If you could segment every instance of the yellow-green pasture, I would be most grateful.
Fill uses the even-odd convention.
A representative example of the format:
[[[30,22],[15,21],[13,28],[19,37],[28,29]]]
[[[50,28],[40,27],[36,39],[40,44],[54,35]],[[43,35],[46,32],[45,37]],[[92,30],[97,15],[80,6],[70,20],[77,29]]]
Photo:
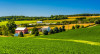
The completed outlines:
[[[74,19],[83,17],[90,18],[99,18],[100,16],[71,16],[73,17],[68,17],[68,19]]]
[[[55,23],[65,21],[73,21],[77,19],[64,19],[60,20],[46,20],[42,22],[51,23]]]
[[[38,21],[34,20],[31,20],[33,21],[15,21],[15,22],[17,25],[21,24],[30,23],[36,23]],[[0,25],[7,25],[5,24],[9,21],[2,21],[1,23],[0,21]]]
[[[74,21],[76,19],[65,19],[61,20],[45,20],[42,22],[47,23],[55,23],[65,21]],[[15,21],[15,22],[17,25],[22,24],[29,23],[27,24],[31,23],[35,23],[39,20],[34,20],[30,21]],[[0,21],[0,26],[3,25],[7,25],[5,24],[9,21],[3,21],[1,23]]]

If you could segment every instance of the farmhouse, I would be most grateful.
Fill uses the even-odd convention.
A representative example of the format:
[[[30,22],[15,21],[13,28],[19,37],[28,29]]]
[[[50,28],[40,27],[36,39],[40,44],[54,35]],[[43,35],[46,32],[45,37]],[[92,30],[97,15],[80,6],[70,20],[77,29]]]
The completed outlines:
[[[41,28],[43,33],[44,30],[47,30],[49,32],[51,30],[49,26],[45,26]]]
[[[41,21],[37,21],[37,23],[44,23]]]
[[[23,34],[28,33],[28,29],[25,27],[17,27],[15,31],[15,33],[18,33],[19,34],[22,30]]]

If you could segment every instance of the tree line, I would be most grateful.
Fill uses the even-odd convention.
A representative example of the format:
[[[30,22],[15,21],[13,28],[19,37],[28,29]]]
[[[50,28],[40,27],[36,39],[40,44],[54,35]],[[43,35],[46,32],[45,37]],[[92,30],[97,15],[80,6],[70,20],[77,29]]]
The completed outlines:
[[[34,17],[22,16],[10,16],[0,17],[0,21],[11,20],[12,19],[16,21],[29,20],[42,20],[40,21],[47,20],[56,20],[67,19],[67,16],[61,15],[54,15],[56,16],[51,15],[50,17]]]
[[[45,20],[55,20],[68,19],[69,16],[100,16],[100,14],[75,14],[73,15],[52,15],[49,17],[42,17],[44,16],[39,17],[35,17],[23,16],[6,16],[0,17],[0,21],[3,21],[13,19],[16,21],[29,20],[42,20],[40,21]]]
[[[63,26],[58,28],[59,27],[55,27],[55,28],[50,30],[50,32],[49,32],[46,30],[43,31],[43,33],[44,35],[53,34],[65,31],[66,30],[64,24]],[[31,34],[36,36],[40,36],[39,35],[38,27],[37,29],[36,27],[32,29],[32,33]]]

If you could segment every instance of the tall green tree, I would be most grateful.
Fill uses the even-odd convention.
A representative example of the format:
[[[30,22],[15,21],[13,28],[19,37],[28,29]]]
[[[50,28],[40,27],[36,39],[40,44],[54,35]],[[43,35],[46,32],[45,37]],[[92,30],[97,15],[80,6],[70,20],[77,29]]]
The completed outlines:
[[[39,32],[37,30],[35,33],[35,36],[38,36],[39,34]]]
[[[59,31],[60,32],[62,32],[62,28],[60,26]]]
[[[35,26],[32,30],[32,34],[36,34],[34,33],[38,31],[38,30]]]
[[[81,28],[80,27],[80,25],[75,25],[75,29]]]
[[[48,31],[46,30],[44,30],[43,33],[44,35],[48,35]]]
[[[58,33],[59,31],[58,27],[55,27],[54,30],[55,33]]]
[[[13,33],[14,35],[15,31],[16,25],[14,21],[15,20],[9,20],[7,24],[6,24],[8,32]]]
[[[22,30],[19,35],[20,37],[24,37]]]
[[[62,28],[62,31],[65,31],[65,26],[63,24]]]
[[[81,27],[81,28],[85,28],[83,24]]]
[[[74,25],[73,27],[72,25],[72,29],[75,29]]]
[[[50,33],[50,34],[54,34],[54,32],[51,28]]]
[[[3,25],[2,28],[2,33],[4,36],[8,36],[8,32],[7,27]]]
[[[0,26],[0,35],[2,35],[2,28]]]

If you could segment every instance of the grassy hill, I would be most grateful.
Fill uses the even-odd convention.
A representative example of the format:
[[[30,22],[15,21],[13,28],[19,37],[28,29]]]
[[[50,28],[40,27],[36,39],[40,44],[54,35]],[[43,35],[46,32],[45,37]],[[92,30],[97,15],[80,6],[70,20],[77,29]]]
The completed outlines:
[[[73,39],[84,40],[95,41],[99,42],[100,40],[100,25],[98,25],[93,27],[87,28],[83,28],[79,29],[71,30],[64,32],[56,34],[45,36],[42,37],[51,38],[64,39]]]
[[[28,53],[33,54],[100,54],[100,42],[99,44],[100,40],[100,25],[98,25],[93,27],[80,29],[66,31],[64,32],[59,33],[45,36],[37,37],[31,38],[33,37],[29,38],[25,38],[27,37],[24,38],[10,37],[0,37],[0,54],[2,53],[15,54],[13,53],[20,54],[30,54]]]

